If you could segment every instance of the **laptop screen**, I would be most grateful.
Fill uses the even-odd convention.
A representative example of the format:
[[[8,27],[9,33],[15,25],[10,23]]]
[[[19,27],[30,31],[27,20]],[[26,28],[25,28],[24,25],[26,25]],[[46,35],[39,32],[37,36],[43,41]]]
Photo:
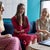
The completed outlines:
[[[50,46],[50,39],[40,42],[39,43],[39,44],[47,46]]]

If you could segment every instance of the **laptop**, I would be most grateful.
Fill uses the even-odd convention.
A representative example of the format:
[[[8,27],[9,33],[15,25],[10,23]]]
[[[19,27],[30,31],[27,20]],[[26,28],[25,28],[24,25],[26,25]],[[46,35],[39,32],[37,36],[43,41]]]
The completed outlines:
[[[44,45],[50,47],[50,39],[46,40],[45,40],[41,42],[39,42],[40,45]]]

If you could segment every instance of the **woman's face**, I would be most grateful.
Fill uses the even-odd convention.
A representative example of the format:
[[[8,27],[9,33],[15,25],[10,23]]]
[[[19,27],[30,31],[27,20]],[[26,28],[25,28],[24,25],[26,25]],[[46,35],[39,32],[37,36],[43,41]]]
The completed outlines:
[[[1,14],[3,14],[4,8],[5,7],[1,6]]]
[[[25,11],[25,6],[24,5],[20,7],[19,12],[21,14],[23,14]]]
[[[47,15],[47,9],[43,9],[42,14],[42,16],[46,17]]]

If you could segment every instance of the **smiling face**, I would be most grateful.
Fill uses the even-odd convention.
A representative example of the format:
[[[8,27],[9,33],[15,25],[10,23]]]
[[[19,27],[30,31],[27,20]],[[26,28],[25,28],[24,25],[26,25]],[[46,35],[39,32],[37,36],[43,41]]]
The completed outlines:
[[[25,5],[21,3],[17,6],[17,10],[16,15],[19,15],[17,16],[21,15],[21,16],[25,15]]]
[[[24,5],[19,8],[19,13],[22,14],[25,12],[25,6]]]
[[[46,18],[48,15],[47,9],[45,7],[42,11],[42,14],[41,14],[43,18]]]
[[[43,8],[42,10],[41,17],[45,19],[46,17],[47,19],[48,13],[47,8]]]

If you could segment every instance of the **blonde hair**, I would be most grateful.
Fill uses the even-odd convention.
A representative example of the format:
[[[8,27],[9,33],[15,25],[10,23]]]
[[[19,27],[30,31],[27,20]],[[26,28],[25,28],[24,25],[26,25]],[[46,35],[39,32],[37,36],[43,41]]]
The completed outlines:
[[[2,20],[1,12],[2,2],[0,0],[0,20]]]

